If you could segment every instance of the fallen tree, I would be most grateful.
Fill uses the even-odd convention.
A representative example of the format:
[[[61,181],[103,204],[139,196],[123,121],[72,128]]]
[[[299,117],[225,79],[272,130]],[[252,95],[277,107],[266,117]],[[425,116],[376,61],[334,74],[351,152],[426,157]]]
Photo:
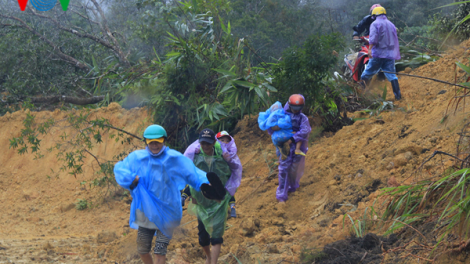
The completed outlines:
[[[77,105],[83,105],[94,104],[103,101],[105,97],[103,96],[96,96],[85,98],[66,96],[56,95],[58,96],[35,97],[32,97],[31,100],[32,103],[46,103],[50,104],[57,103],[61,102],[74,104]]]

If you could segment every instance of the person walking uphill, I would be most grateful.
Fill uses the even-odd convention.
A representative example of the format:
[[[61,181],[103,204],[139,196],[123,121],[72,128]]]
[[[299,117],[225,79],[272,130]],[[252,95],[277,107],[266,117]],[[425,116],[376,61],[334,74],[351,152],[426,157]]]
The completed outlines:
[[[143,134],[147,149],[132,152],[126,158],[115,165],[114,172],[117,183],[124,188],[130,190],[133,198],[130,210],[129,224],[131,228],[138,229],[137,242],[137,249],[144,264],[163,264],[166,260],[167,248],[174,230],[180,223],[182,216],[182,209],[180,201],[180,191],[188,184],[196,190],[200,190],[210,199],[220,200],[224,198],[226,191],[215,173],[207,173],[195,167],[191,160],[180,153],[165,146],[167,134],[164,128],[158,125],[152,125],[147,127]],[[156,235],[156,240],[153,259],[150,252],[154,235]]]
[[[299,182],[304,173],[305,161],[305,156],[303,155],[296,154],[296,146],[298,142],[301,142],[300,150],[305,154],[308,152],[308,140],[311,129],[307,116],[302,113],[302,109],[305,103],[305,98],[299,94],[294,94],[289,97],[288,101],[284,106],[285,113],[290,115],[292,125],[292,129],[294,133],[292,138],[287,143],[289,144],[290,148],[289,154],[285,160],[279,158],[279,175],[278,173],[279,184],[276,193],[276,197],[279,202],[285,202],[288,198],[288,192],[294,192],[299,186]],[[276,131],[281,129],[278,127],[268,128],[268,132],[271,136]]]
[[[201,131],[199,135],[199,139],[187,148],[184,155],[193,160],[194,165],[203,171],[216,173],[228,191],[226,195],[221,202],[212,201],[205,198],[201,194],[197,189],[190,187],[191,196],[194,202],[188,205],[188,212],[197,216],[198,222],[198,229],[199,243],[203,248],[206,258],[206,264],[216,264],[221,250],[228,212],[227,211],[230,199],[238,186],[241,179],[241,169],[238,174],[232,172],[237,172],[237,168],[242,166],[231,166],[224,160],[222,147],[216,139],[215,134],[211,129],[206,128]],[[194,149],[198,147],[201,148],[199,152]]]
[[[395,25],[387,19],[385,7],[375,7],[372,12],[372,16],[376,17],[375,21],[371,24],[370,28],[369,43],[370,43],[369,54],[370,60],[360,78],[365,81],[367,86],[371,78],[375,74],[381,69],[384,71],[386,78],[391,82],[396,101],[401,99],[401,92],[399,86],[398,79],[394,72],[396,72],[395,65],[395,60],[399,60],[401,58],[399,48],[399,44]]]

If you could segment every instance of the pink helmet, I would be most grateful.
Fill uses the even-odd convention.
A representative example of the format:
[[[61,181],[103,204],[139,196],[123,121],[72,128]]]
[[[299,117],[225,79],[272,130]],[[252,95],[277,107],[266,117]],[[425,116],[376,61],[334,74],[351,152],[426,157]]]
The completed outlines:
[[[371,14],[374,8],[378,7],[382,7],[381,6],[380,4],[375,4],[371,6],[369,14],[370,13]]]

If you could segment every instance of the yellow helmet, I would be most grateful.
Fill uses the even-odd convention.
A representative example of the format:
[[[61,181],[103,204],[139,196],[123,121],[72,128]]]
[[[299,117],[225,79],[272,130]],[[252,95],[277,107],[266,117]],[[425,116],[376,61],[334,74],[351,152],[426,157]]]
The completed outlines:
[[[385,8],[381,7],[375,7],[372,11],[371,15],[379,16],[380,15],[385,15],[386,13],[386,12]]]

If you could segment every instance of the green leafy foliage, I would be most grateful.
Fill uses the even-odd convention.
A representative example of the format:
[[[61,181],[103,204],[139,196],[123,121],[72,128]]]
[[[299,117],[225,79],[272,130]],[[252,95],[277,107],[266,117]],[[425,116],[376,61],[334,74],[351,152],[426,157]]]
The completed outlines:
[[[337,63],[338,58],[333,51],[340,50],[344,47],[344,39],[337,33],[333,33],[326,35],[310,35],[302,46],[290,48],[284,51],[282,59],[276,67],[274,73],[276,86],[283,91],[279,93],[280,97],[285,98],[294,93],[300,93],[307,97],[309,101],[306,102],[310,105],[323,102],[325,93],[325,81],[331,74],[330,69]]]
[[[444,35],[446,36],[444,42],[450,37],[455,38],[459,41],[467,40],[470,36],[470,1],[461,1],[442,6],[441,8],[454,6],[458,5],[458,8],[453,11],[451,15],[443,17],[437,20],[435,30],[435,34]]]
[[[233,32],[234,36],[240,38],[244,38],[247,43],[254,48],[259,56],[252,59],[252,63],[259,66],[264,61],[272,61],[281,57],[285,49],[298,45],[306,40],[306,38],[312,34],[326,32],[327,29],[320,26],[321,22],[324,18],[324,10],[318,2],[309,0],[305,1],[262,0],[258,1],[248,0],[236,0],[231,2],[231,10],[227,15],[227,19],[232,22]]]
[[[237,40],[231,35],[232,29],[230,22],[224,22],[221,16],[230,10],[227,1],[197,1],[181,2],[173,5],[162,6],[159,14],[146,14],[153,20],[163,22],[169,26],[167,51],[162,60],[157,54],[150,64],[142,64],[131,69],[119,83],[119,91],[116,96],[125,105],[144,105],[150,108],[157,122],[167,128],[171,145],[178,149],[182,149],[191,143],[190,134],[204,126],[219,130],[232,128],[237,120],[245,114],[253,113],[268,105],[267,91],[277,91],[272,85],[272,78],[261,68],[252,67],[250,63],[253,55],[243,40]],[[154,3],[151,1],[145,1],[146,5]]]
[[[377,219],[377,215],[375,211],[374,206],[369,207],[371,208],[367,207],[365,208],[364,213],[362,219],[357,219],[355,222],[352,217],[348,214],[347,213],[343,215],[343,227],[344,229],[346,216],[347,216],[350,221],[352,225],[351,230],[352,228],[353,234],[357,237],[363,237],[367,232],[369,226],[369,228],[371,227],[367,224]],[[368,215],[368,211],[369,209],[369,213]],[[375,200],[374,203],[375,205]]]
[[[418,223],[433,215],[438,217],[436,223],[435,230],[441,230],[436,248],[440,244],[447,235],[456,231],[460,237],[469,237],[468,229],[463,228],[469,224],[470,200],[469,191],[467,186],[470,181],[470,169],[466,168],[454,172],[450,172],[445,176],[436,180],[425,180],[413,185],[405,185],[397,187],[392,187],[384,188],[382,195],[389,195],[391,199],[384,214],[383,218],[391,218],[393,223],[389,228],[386,234],[390,234],[396,230],[401,228],[408,224]]]
[[[344,39],[337,33],[332,33],[327,35],[312,35],[308,37],[304,44],[300,47],[295,47],[287,49],[283,54],[283,58],[278,64],[274,65],[274,85],[280,92],[276,94],[276,99],[282,101],[286,100],[290,94],[297,93],[304,95],[307,107],[303,110],[307,113],[318,113],[324,118],[325,124],[325,131],[336,131],[344,125],[352,123],[350,119],[345,116],[341,116],[340,110],[343,105],[345,100],[342,96],[343,92],[338,82],[330,81],[331,71],[338,61],[336,50],[341,50],[344,46]]]
[[[85,210],[85,209],[89,208],[89,204],[87,200],[85,199],[77,199],[76,205],[76,209],[79,210]]]
[[[415,50],[409,48],[405,47],[400,47],[400,52],[402,59],[398,62],[395,63],[396,71],[402,71],[406,68],[409,67],[413,69],[430,62],[436,61],[439,57]]]

